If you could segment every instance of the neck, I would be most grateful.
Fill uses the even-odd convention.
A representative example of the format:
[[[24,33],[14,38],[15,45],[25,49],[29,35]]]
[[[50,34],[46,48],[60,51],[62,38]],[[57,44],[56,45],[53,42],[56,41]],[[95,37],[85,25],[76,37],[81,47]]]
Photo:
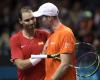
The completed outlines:
[[[52,27],[53,31],[55,31],[59,26],[57,25],[61,24],[59,20],[55,21],[54,22],[54,23]]]
[[[33,39],[34,33],[35,32],[31,31],[22,30],[22,33],[25,38],[29,39]]]

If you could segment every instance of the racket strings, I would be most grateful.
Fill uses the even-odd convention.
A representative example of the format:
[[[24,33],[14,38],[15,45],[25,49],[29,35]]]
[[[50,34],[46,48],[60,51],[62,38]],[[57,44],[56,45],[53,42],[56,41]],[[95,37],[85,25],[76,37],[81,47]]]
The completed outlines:
[[[96,72],[99,68],[100,64],[100,59],[98,55],[96,56],[98,57],[95,64],[87,69],[85,68],[86,69],[80,68],[78,68],[77,71],[78,74],[76,74],[80,77],[86,77],[84,78],[89,77],[96,73]]]
[[[75,72],[77,72],[76,75],[80,77],[86,77],[84,78],[89,77],[96,73],[100,65],[100,60],[99,55],[95,54],[98,52],[96,52],[96,48],[92,45],[88,43],[82,42],[80,42],[76,44],[76,50],[77,48],[76,52],[77,64],[76,66],[78,67],[75,67],[77,71]]]
[[[83,68],[88,68],[94,65],[95,63],[96,65],[96,61],[98,58],[94,53],[90,52],[88,53],[83,54],[81,57],[80,56],[78,60],[77,58],[77,66]]]
[[[80,43],[76,43],[76,56],[78,57],[82,55],[84,55],[82,54],[88,52],[92,52],[96,53],[96,48],[91,44],[83,42],[78,42]]]

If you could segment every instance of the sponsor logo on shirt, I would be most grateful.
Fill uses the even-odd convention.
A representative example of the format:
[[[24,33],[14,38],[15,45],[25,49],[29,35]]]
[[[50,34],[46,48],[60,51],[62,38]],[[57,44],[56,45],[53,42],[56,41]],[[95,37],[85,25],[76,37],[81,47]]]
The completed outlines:
[[[21,45],[21,48],[24,48],[25,46],[26,45]]]
[[[50,42],[51,45],[54,45],[56,43],[54,42]]]
[[[65,43],[65,48],[70,48],[70,43],[65,42],[67,43]]]
[[[45,43],[43,42],[38,42],[38,45],[43,45]]]

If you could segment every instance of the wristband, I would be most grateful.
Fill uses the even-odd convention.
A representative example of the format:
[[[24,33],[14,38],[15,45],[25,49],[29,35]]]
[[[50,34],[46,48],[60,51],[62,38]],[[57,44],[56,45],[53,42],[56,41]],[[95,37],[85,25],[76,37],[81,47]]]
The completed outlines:
[[[33,66],[34,66],[40,62],[42,60],[40,59],[33,59],[31,58],[29,59]]]

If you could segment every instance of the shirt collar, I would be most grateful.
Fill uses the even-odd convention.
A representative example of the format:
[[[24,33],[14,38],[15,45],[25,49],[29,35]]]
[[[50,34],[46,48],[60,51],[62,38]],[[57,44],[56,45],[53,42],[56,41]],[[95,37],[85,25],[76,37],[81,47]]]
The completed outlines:
[[[63,24],[61,23],[59,23],[57,27],[58,28],[53,31],[56,32],[61,31],[62,27],[63,29]]]

